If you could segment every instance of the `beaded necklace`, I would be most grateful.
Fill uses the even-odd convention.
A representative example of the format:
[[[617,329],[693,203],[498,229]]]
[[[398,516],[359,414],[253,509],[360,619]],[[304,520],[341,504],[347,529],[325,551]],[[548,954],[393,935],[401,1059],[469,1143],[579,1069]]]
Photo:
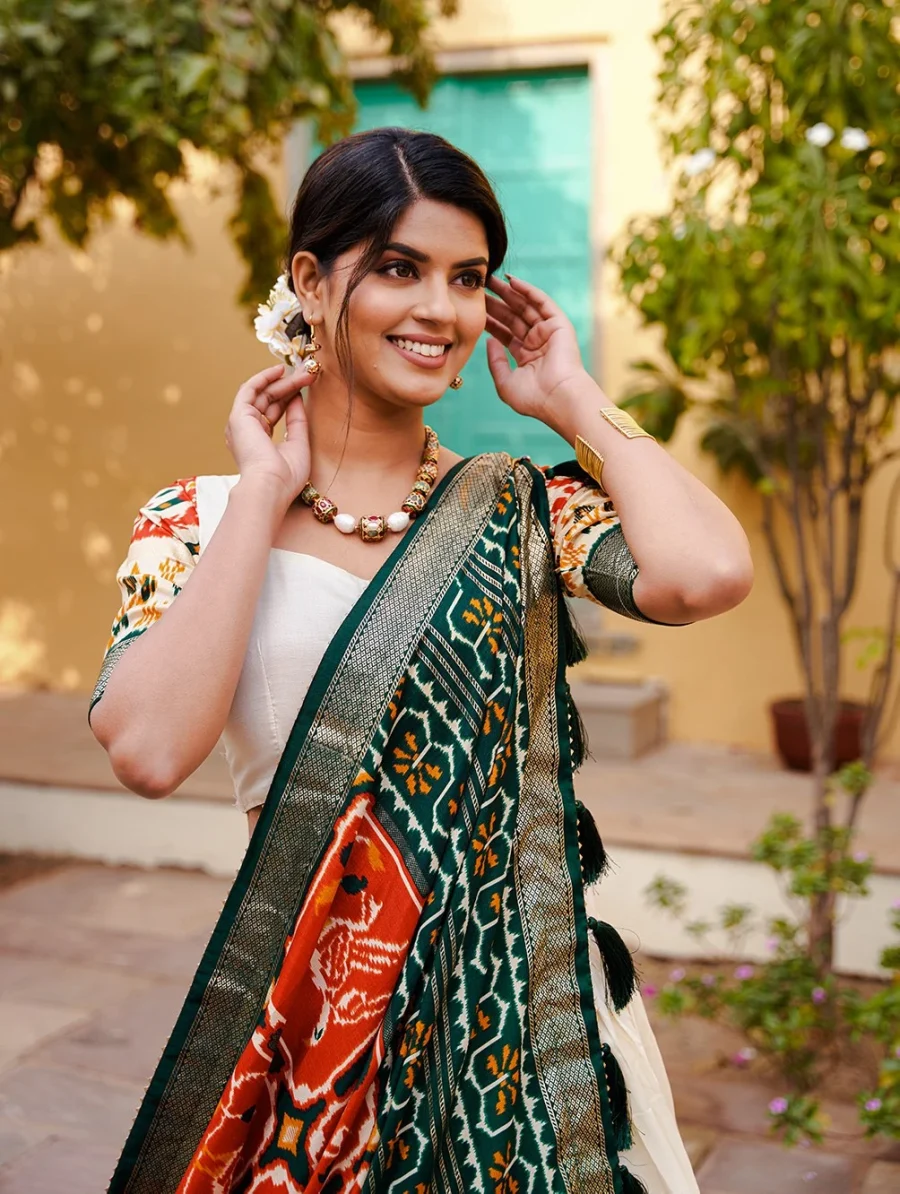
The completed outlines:
[[[334,502],[308,482],[299,495],[301,501],[311,508],[316,519],[325,525],[331,523],[343,534],[358,533],[363,542],[378,542],[384,538],[387,530],[400,534],[406,530],[414,518],[424,510],[436,481],[438,473],[439,442],[437,434],[429,427],[425,427],[425,445],[414,483],[410,492],[399,510],[387,515],[369,515],[358,518],[351,514],[341,513]]]

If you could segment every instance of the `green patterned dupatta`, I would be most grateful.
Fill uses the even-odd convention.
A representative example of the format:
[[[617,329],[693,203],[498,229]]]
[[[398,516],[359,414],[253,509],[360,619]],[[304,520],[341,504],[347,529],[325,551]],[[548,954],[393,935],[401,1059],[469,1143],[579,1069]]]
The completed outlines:
[[[618,1158],[630,1142],[621,1073],[599,1036],[589,962],[590,933],[606,948],[608,974],[623,1000],[631,994],[630,958],[608,926],[586,919],[580,846],[600,842],[574,797],[572,743],[578,741],[565,679],[568,621],[555,576],[544,481],[528,462],[488,454],[459,463],[348,616],[326,653],[291,733],[252,841],[119,1162],[109,1190],[131,1194],[290,1192],[393,1194],[627,1194],[641,1188]]]

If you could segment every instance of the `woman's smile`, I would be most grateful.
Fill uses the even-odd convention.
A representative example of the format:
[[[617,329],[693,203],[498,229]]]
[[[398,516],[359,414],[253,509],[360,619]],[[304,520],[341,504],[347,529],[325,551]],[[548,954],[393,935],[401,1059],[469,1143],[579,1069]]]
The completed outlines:
[[[404,337],[388,334],[387,339],[402,356],[416,365],[428,369],[439,369],[444,365],[452,345],[448,339],[429,336]]]

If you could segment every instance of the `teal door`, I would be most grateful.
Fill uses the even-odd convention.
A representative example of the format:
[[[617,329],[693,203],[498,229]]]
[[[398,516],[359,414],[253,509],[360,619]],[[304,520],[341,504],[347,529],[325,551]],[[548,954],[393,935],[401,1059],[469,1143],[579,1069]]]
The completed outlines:
[[[555,299],[574,322],[586,364],[590,365],[591,317],[591,254],[589,232],[590,172],[589,82],[583,69],[491,75],[463,75],[439,79],[423,112],[396,84],[386,81],[362,81],[355,87],[360,107],[357,130],[394,124],[439,133],[476,159],[493,182],[507,217],[511,251],[504,268],[536,284]],[[429,420],[447,446],[463,455],[494,450],[530,455],[537,463],[552,463],[573,457],[572,449],[539,421],[514,414],[496,395],[481,343],[464,371],[465,387],[449,392],[429,413]]]

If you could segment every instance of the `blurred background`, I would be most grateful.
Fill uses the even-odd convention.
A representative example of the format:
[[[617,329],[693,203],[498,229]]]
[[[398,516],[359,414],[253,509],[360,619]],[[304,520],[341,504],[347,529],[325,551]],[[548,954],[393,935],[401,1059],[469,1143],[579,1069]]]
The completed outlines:
[[[704,1194],[791,1190],[900,1191],[899,779],[893,655],[899,627],[894,412],[900,376],[897,276],[900,14],[891,0],[667,3],[663,0],[484,0],[286,4],[248,0],[169,6],[0,0],[0,851],[0,1188],[37,1194],[65,1169],[68,1190],[100,1190],[247,840],[217,753],[166,803],[146,802],[120,788],[86,725],[87,704],[119,601],[115,578],[139,505],[175,477],[233,471],[222,433],[236,386],[271,361],[251,322],[282,266],[285,220],[304,169],[325,143],[351,130],[397,124],[437,131],[476,157],[495,184],[511,225],[510,268],[550,292],[573,318],[591,372],[732,508],[748,531],[756,564],[755,591],[737,611],[679,630],[634,623],[592,607],[576,610],[592,650],[571,676],[594,750],[578,784],[618,865],[605,881],[613,917],[645,956],[645,996],[656,1020]],[[501,448],[549,464],[571,457],[569,446],[498,402],[480,348],[465,372],[466,386],[434,411],[440,437],[461,454]]]

